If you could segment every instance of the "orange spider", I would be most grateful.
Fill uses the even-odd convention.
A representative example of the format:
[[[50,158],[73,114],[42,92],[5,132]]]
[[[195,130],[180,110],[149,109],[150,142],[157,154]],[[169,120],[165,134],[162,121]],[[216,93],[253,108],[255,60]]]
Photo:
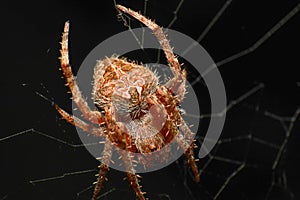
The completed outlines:
[[[143,23],[153,31],[163,49],[174,77],[165,84],[160,86],[157,75],[146,67],[115,56],[99,61],[95,67],[94,74],[93,95],[94,103],[97,109],[96,111],[91,110],[82,95],[77,85],[69,63],[68,44],[69,22],[65,23],[61,46],[61,66],[64,76],[72,94],[74,101],[85,118],[89,123],[87,123],[78,118],[67,113],[57,105],[53,103],[54,106],[63,118],[70,123],[97,137],[104,137],[106,140],[99,167],[99,174],[96,182],[92,199],[96,200],[99,194],[109,168],[108,163],[111,163],[112,149],[113,145],[128,152],[139,153],[143,154],[146,159],[145,165],[151,163],[151,159],[147,159],[147,153],[158,151],[173,140],[177,142],[182,149],[187,149],[185,153],[194,174],[196,182],[199,182],[199,175],[193,152],[194,144],[190,145],[184,140],[184,136],[180,133],[179,129],[188,135],[193,135],[191,131],[183,119],[180,112],[179,106],[185,94],[186,80],[186,71],[182,69],[180,64],[174,55],[169,43],[161,27],[138,13],[120,5],[116,5],[117,9],[131,15]],[[138,177],[134,172],[134,167],[130,158],[126,153],[120,154],[126,167],[128,179],[139,200],[145,200],[144,194],[140,188]],[[133,122],[138,121],[134,129],[126,126],[124,120],[129,117]],[[162,115],[165,121],[159,120]]]

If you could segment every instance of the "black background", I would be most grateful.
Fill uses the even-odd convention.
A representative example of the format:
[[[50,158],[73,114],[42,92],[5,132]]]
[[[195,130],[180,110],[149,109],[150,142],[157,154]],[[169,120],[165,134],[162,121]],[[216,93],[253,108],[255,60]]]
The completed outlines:
[[[59,70],[59,43],[64,22],[70,19],[70,57],[73,70],[75,74],[85,56],[99,43],[109,37],[126,29],[118,19],[113,1],[46,1],[17,3],[13,1],[1,3],[1,75],[0,84],[1,94],[0,103],[2,116],[0,130],[0,139],[27,130],[36,130],[14,137],[0,141],[0,199],[90,199],[92,190],[76,194],[92,184],[98,163],[84,148],[74,148],[38,134],[35,131],[50,135],[72,144],[80,143],[74,128],[62,120],[48,102],[35,95],[36,91],[44,94],[66,110],[71,112],[71,102]],[[300,99],[299,72],[299,59],[300,31],[299,27],[300,17],[298,13],[257,50],[248,55],[220,67],[229,101],[237,98],[248,91],[259,83],[265,83],[265,88],[242,104],[237,105],[228,115],[224,131],[221,137],[227,138],[250,134],[279,145],[283,143],[285,133],[279,121],[264,116],[265,111],[281,116],[291,117],[299,106]],[[291,199],[290,192],[294,193],[294,199],[300,199],[299,166],[299,120],[297,120],[277,170],[272,171],[270,167],[276,154],[264,145],[259,146],[251,145],[246,154],[243,150],[245,144],[241,141],[237,143],[230,143],[231,146],[215,153],[223,157],[238,158],[235,154],[241,152],[246,158],[246,162],[257,164],[258,168],[247,167],[230,182],[218,199],[264,199],[272,180],[272,173],[281,177],[285,172],[287,181],[287,188],[275,185],[268,199]],[[297,4],[297,0],[283,1],[256,1],[234,1],[201,43],[215,61],[219,61],[249,47],[262,36]],[[239,165],[226,165],[216,162],[203,172],[203,181],[198,185],[192,182],[192,177],[183,173],[187,171],[183,158],[177,162],[161,170],[143,175],[142,184],[150,199],[168,199],[166,194],[172,199],[212,199],[228,177]],[[225,1],[197,1],[186,0],[179,11],[177,20],[171,28],[186,34],[195,39],[199,36],[220,8],[224,5]],[[105,199],[135,199],[134,194],[128,185],[127,181],[123,181],[124,173],[111,170],[102,193],[112,190]],[[165,28],[173,18],[173,12],[179,2],[169,1],[148,0],[147,15]],[[59,176],[69,172],[81,171],[95,168],[95,172],[91,172],[68,176],[31,185],[30,180]],[[143,1],[124,1],[117,2],[136,10],[143,10]],[[199,165],[200,170],[207,160],[204,159]],[[275,178],[276,183],[281,183],[283,179]]]

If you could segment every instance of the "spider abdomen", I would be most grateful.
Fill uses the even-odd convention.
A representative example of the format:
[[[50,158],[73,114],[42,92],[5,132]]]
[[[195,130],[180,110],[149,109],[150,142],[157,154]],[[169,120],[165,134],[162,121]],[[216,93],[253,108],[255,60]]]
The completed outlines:
[[[99,61],[95,67],[94,74],[94,79],[93,96],[95,105],[99,108],[104,108],[108,104],[113,103],[115,97],[116,100],[122,99],[125,101],[131,102],[129,103],[135,105],[144,101],[146,97],[155,92],[155,90],[158,84],[158,79],[152,71],[145,67],[132,62],[128,62],[126,59],[122,59],[114,56],[109,58]]]
[[[172,93],[162,86],[159,86],[156,74],[146,67],[117,57],[112,57],[99,61],[95,68],[94,77],[94,85],[93,92],[95,106],[104,113],[106,120],[107,128],[115,135],[108,138],[120,148],[127,148],[122,138],[126,135],[127,146],[130,146],[130,150],[134,152],[140,152],[145,153],[155,151],[160,149],[166,144],[173,140],[178,132],[177,125],[180,117],[176,107],[178,103]],[[115,133],[116,129],[120,132]]]

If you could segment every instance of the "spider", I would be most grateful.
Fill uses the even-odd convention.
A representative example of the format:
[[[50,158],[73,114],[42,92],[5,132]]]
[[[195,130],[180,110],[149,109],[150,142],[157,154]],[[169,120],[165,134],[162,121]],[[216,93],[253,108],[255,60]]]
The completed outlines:
[[[142,153],[147,159],[147,153],[158,151],[173,140],[177,142],[182,149],[187,149],[185,153],[192,170],[195,177],[195,181],[199,183],[199,174],[193,152],[195,145],[189,144],[184,140],[184,136],[180,133],[179,129],[188,135],[192,135],[192,132],[181,116],[179,107],[185,95],[186,79],[186,71],[182,69],[180,64],[175,56],[165,35],[162,28],[155,23],[138,13],[121,5],[115,5],[119,13],[123,12],[132,16],[144,24],[151,29],[162,47],[174,77],[169,80],[163,85],[159,84],[157,75],[148,68],[142,65],[129,61],[125,58],[114,56],[98,61],[94,69],[93,98],[96,110],[91,110],[81,93],[77,84],[69,63],[68,43],[69,25],[69,20],[65,24],[62,36],[60,61],[62,71],[72,95],[73,100],[81,112],[86,122],[68,113],[53,102],[53,105],[61,116],[68,122],[97,137],[104,137],[106,141],[104,147],[99,168],[99,172],[95,185],[92,199],[96,200],[99,194],[108,172],[112,154],[112,145],[129,152],[138,153]],[[138,199],[142,200],[146,199],[139,183],[139,176],[134,173],[134,167],[130,157],[123,153],[121,157],[127,169],[127,177]],[[133,125],[129,127],[125,122],[126,118],[130,118]],[[158,116],[163,116],[165,120],[160,120]],[[144,163],[151,163],[151,159]]]

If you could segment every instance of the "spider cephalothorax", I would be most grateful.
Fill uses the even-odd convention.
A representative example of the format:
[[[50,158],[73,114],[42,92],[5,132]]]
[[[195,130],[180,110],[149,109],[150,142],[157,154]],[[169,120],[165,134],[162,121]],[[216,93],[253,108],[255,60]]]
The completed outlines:
[[[82,96],[80,91],[76,83],[69,63],[68,46],[68,40],[69,22],[66,22],[62,38],[61,61],[62,70],[72,94],[74,101],[85,118],[89,123],[87,123],[78,118],[67,113],[57,105],[53,104],[60,114],[70,123],[97,137],[102,137],[107,138],[101,159],[102,163],[99,167],[100,169],[93,196],[93,200],[97,198],[102,187],[102,184],[108,171],[108,165],[111,161],[112,151],[112,144],[121,149],[123,152],[140,153],[144,156],[138,161],[150,166],[153,159],[149,153],[154,152],[158,152],[170,142],[176,141],[180,147],[186,151],[186,156],[195,176],[195,180],[199,182],[199,175],[193,154],[193,144],[191,145],[184,139],[191,137],[192,133],[182,117],[179,106],[185,94],[186,72],[181,67],[170,46],[162,29],[156,24],[138,13],[117,4],[117,9],[131,15],[149,27],[154,33],[163,49],[174,77],[170,79],[167,83],[160,85],[157,75],[148,68],[115,55],[97,62],[94,72],[93,91],[93,98],[97,111],[92,111]],[[135,173],[133,164],[128,156],[121,152],[120,155],[126,167],[128,179],[134,190],[139,200],[145,200],[144,195],[140,188],[138,179]],[[162,160],[168,150],[162,152],[157,158]]]

